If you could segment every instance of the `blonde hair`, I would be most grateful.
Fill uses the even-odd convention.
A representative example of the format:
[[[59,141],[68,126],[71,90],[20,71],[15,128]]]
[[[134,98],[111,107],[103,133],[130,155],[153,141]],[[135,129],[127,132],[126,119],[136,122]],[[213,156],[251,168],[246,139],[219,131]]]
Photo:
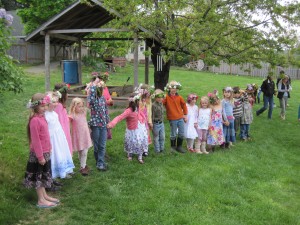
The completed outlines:
[[[206,96],[202,96],[200,99],[200,104],[199,102],[200,109],[202,107],[202,103],[203,101],[207,101],[208,105],[207,106],[209,109],[210,103],[209,98]]]
[[[81,98],[75,97],[77,98],[72,99],[72,101],[70,105],[69,112],[71,115],[76,115],[75,109],[78,104],[82,103],[84,106],[84,102],[82,98]]]

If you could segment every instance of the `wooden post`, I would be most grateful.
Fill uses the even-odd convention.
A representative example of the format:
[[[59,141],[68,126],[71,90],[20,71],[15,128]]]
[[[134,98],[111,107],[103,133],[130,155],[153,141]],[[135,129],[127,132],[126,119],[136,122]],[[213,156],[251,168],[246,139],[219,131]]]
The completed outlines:
[[[50,91],[50,35],[46,33],[45,38],[45,89],[46,91]]]
[[[145,84],[149,84],[149,57],[147,54],[145,57]],[[148,51],[149,49],[149,47],[146,42],[145,50]]]
[[[138,45],[139,47],[138,38],[138,34],[136,33],[134,37],[134,88],[138,87],[138,63],[139,65],[138,58]]]
[[[81,64],[82,56],[81,58],[82,53],[81,51],[82,43],[80,38],[79,41],[79,51],[78,66],[78,71],[79,81],[79,85],[82,85],[82,69]]]

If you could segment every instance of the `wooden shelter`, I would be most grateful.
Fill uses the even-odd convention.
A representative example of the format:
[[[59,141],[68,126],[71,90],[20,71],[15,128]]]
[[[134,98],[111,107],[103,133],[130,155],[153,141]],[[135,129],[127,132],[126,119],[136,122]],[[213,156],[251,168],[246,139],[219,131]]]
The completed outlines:
[[[89,0],[90,4],[83,3],[78,0],[60,13],[54,16],[31,33],[25,38],[25,41],[30,42],[45,42],[45,87],[46,91],[50,90],[50,44],[58,44],[61,46],[69,46],[75,43],[78,43],[79,55],[78,61],[79,81],[80,85],[82,81],[81,62],[81,44],[83,40],[92,40],[84,37],[93,32],[127,32],[130,30],[124,29],[100,28],[112,20],[122,16],[114,10],[105,8],[101,2],[97,0]],[[133,38],[135,46],[134,59],[134,87],[138,86],[138,37],[136,34]],[[146,66],[145,72],[148,77],[148,64],[145,64]],[[147,32],[146,30],[139,26],[140,31]]]

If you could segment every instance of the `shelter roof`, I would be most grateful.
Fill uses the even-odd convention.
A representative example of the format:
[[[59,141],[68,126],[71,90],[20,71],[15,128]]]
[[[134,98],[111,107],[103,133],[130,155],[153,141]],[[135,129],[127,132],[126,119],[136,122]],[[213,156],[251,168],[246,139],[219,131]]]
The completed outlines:
[[[66,30],[75,29],[78,31],[73,33],[68,33],[63,37],[70,37],[68,38],[62,38],[63,35],[55,34],[50,37],[51,44],[70,45],[76,42],[75,38],[80,39],[93,32],[80,32],[79,29],[86,29],[99,28],[106,24],[112,20],[118,17],[118,13],[111,9],[106,9],[100,1],[96,0],[89,0],[91,4],[90,5],[82,3],[78,0],[60,13],[54,16],[31,33],[25,38],[25,41],[32,42],[44,42],[45,38],[44,36],[44,32],[55,30]]]

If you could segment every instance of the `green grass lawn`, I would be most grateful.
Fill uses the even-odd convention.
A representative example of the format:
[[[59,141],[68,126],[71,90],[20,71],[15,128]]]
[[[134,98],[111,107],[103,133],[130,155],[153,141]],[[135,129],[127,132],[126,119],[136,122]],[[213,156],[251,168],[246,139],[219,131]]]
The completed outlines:
[[[292,81],[293,90],[287,111],[286,121],[282,121],[279,116],[280,110],[277,97],[272,120],[268,120],[266,112],[258,117],[254,116],[254,121],[251,128],[252,141],[246,142],[237,141],[232,149],[227,151],[218,150],[213,154],[206,155],[186,154],[172,154],[168,151],[163,154],[155,154],[152,144],[150,148],[150,156],[145,159],[145,164],[141,165],[135,160],[128,162],[123,151],[123,140],[126,122],[121,122],[113,131],[113,139],[107,142],[107,151],[110,157],[108,161],[109,169],[106,173],[96,171],[92,148],[89,152],[88,164],[93,170],[89,176],[83,178],[78,171],[79,164],[77,155],[72,156],[76,166],[76,175],[71,179],[63,180],[63,190],[53,195],[61,200],[61,205],[53,209],[37,209],[35,205],[37,200],[35,191],[23,188],[22,183],[29,151],[26,130],[29,113],[25,106],[35,92],[44,92],[44,74],[27,74],[23,93],[19,94],[6,93],[1,97],[0,122],[0,224],[71,224],[118,224],[162,224],[188,224],[221,224],[225,225],[258,224],[265,225],[300,224],[299,210],[300,206],[299,152],[300,142],[299,132],[300,126],[297,117],[300,95],[300,81]],[[192,92],[202,96],[216,88],[220,90],[226,86],[238,86],[245,88],[247,83],[262,83],[262,78],[221,75],[208,73],[170,69],[170,80],[174,79],[182,83],[183,89],[180,93],[184,98]],[[111,75],[110,85],[123,85],[129,75],[133,84],[133,70],[129,67]],[[51,74],[51,87],[61,79],[61,71]],[[166,149],[169,150],[169,126],[166,120]],[[83,76],[84,82],[88,81],[89,70],[85,70]],[[262,103],[254,106],[254,111],[261,107]],[[114,112],[111,119],[120,113]],[[145,79],[140,75],[140,83]],[[141,75],[144,69],[140,67]]]

